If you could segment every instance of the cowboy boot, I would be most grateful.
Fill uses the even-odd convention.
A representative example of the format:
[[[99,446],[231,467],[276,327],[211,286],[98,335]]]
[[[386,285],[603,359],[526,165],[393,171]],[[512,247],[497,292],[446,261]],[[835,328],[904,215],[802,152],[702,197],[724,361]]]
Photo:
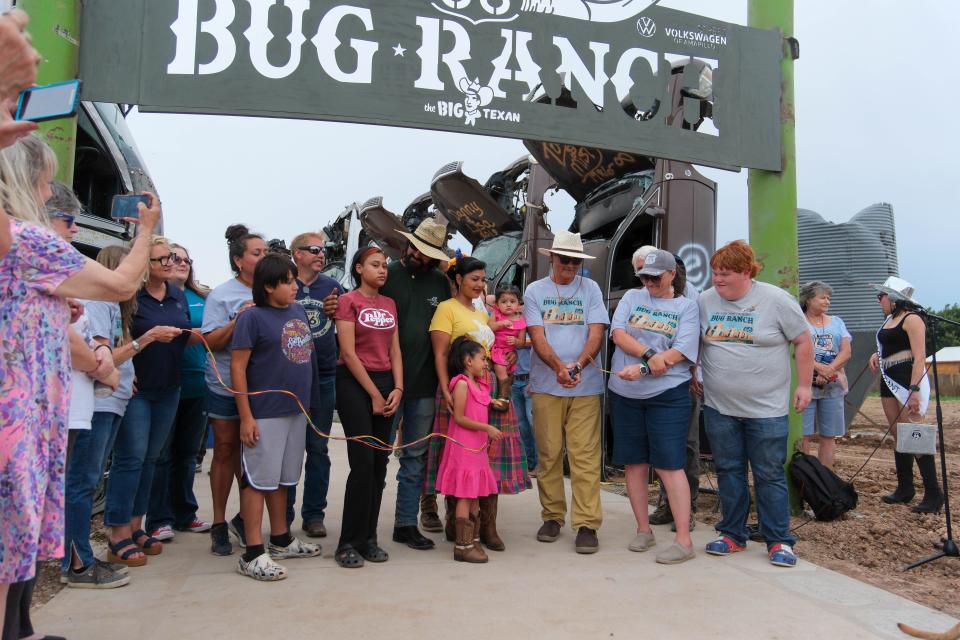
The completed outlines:
[[[450,496],[445,496],[445,522],[444,531],[447,541],[451,542],[455,542],[455,513],[457,498]]]
[[[421,513],[420,518],[420,523],[422,530],[430,532],[438,532],[443,530],[443,526],[440,521],[438,514],[438,508],[436,494],[421,494],[419,508]]]
[[[475,547],[486,562],[487,556],[482,547],[480,539],[480,530],[481,526],[479,513],[472,513],[468,514],[473,526],[473,542]]]
[[[915,494],[915,490],[913,484],[913,455],[897,452],[895,452],[895,463],[897,479],[897,489],[892,493],[881,497],[882,501],[887,504],[908,503],[912,500]]]
[[[505,544],[499,536],[496,527],[498,503],[498,495],[494,494],[487,497],[483,497],[479,498],[480,509],[479,516],[480,521],[479,538],[482,543],[489,549],[495,551],[501,551],[505,550]]]
[[[455,518],[455,534],[454,561],[473,563],[486,563],[488,559],[481,549],[473,542],[474,523],[471,519],[463,518]]]
[[[917,457],[917,462],[923,482],[924,488],[924,496],[921,502],[912,508],[913,513],[939,513],[944,503],[944,498],[937,477],[935,461],[933,455],[921,455]]]

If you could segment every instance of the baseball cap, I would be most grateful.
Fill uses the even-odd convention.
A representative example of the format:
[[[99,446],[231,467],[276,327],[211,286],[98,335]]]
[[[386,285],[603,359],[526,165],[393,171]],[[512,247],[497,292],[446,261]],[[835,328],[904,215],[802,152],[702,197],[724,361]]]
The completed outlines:
[[[645,258],[642,268],[636,271],[637,276],[643,275],[658,276],[668,271],[674,271],[677,265],[673,254],[664,250],[658,249],[649,253]]]

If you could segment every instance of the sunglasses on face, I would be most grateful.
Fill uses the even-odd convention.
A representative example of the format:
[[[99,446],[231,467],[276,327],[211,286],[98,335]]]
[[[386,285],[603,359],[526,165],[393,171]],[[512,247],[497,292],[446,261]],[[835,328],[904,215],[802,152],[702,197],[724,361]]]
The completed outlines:
[[[572,264],[574,265],[578,265],[582,264],[583,260],[582,258],[579,258],[561,255],[558,254],[557,257],[562,265],[568,265]]]
[[[183,258],[176,254],[172,254],[172,259],[175,264],[185,264],[192,267],[193,261],[191,258]]]
[[[887,294],[883,293],[878,293],[877,295],[877,299],[878,301],[882,301],[883,298],[886,297]]]
[[[640,274],[638,271],[636,274],[639,279],[643,282],[660,282],[664,274],[657,275],[655,276],[647,274]]]
[[[314,255],[323,255],[324,251],[323,247],[316,245],[312,245],[308,246],[303,246],[297,247],[298,250],[307,251]]]
[[[171,261],[175,259],[176,255],[174,254],[170,254],[156,258],[150,258],[150,261],[159,263],[162,266],[167,266]]]
[[[75,216],[73,215],[62,212],[55,212],[51,214],[50,213],[51,217],[63,220],[67,227],[73,227],[75,220]]]

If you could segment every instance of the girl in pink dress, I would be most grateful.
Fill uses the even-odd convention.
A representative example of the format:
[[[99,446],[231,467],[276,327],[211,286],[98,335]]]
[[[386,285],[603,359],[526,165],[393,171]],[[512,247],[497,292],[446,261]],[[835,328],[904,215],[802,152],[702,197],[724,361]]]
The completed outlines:
[[[512,364],[508,364],[507,355],[525,344],[526,322],[520,310],[521,300],[519,288],[513,285],[502,285],[496,291],[495,304],[489,326],[494,333],[495,339],[491,352],[495,376],[497,380],[497,397],[491,404],[491,408],[496,411],[507,411],[512,388],[512,375],[516,368],[516,359]]]
[[[489,439],[495,441],[501,439],[501,432],[488,423],[489,387],[486,381],[486,359],[484,347],[465,336],[460,336],[450,346],[448,365],[454,410],[449,422],[447,435],[460,444],[449,443],[444,448],[436,482],[437,492],[457,498],[456,508],[454,560],[475,563],[487,562],[487,557],[479,543],[479,498],[498,493],[497,480],[490,467],[486,446]]]

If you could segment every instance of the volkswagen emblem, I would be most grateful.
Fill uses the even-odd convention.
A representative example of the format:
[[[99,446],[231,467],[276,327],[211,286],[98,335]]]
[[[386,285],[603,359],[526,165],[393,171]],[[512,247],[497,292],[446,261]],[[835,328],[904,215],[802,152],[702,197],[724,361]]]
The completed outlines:
[[[652,17],[642,16],[637,20],[637,29],[640,35],[648,38],[653,36],[656,32],[656,24]]]

